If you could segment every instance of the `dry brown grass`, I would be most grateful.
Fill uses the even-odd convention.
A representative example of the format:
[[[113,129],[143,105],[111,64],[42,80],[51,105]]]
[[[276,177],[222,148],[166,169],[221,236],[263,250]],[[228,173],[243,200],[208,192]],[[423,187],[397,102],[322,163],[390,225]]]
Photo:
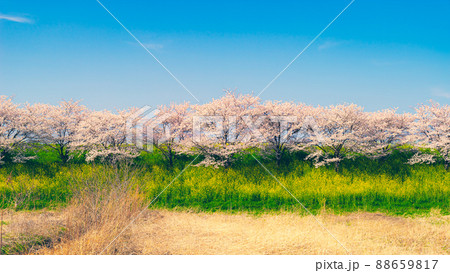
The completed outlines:
[[[66,230],[62,238],[60,243],[51,248],[46,248],[37,253],[42,254],[75,255],[89,255],[101,253],[109,243],[113,241],[118,234],[136,217],[143,207],[143,197],[137,192],[125,195],[121,192],[112,192],[104,199],[98,200],[98,204],[93,204],[88,202],[82,203],[78,201],[73,202],[64,212],[65,228]],[[139,253],[134,244],[129,243],[130,237],[129,229],[116,239],[112,245],[105,250],[102,254],[135,254]]]
[[[121,233],[138,215],[144,209],[144,197],[139,193],[138,189],[132,189],[126,182],[122,183],[111,184],[104,188],[96,189],[92,191],[85,187],[73,200],[66,210],[64,210],[63,218],[65,219],[65,231],[61,243],[51,248],[47,248],[39,252],[39,254],[89,255],[102,253],[105,254],[134,254],[138,253],[134,244],[129,244],[130,233],[128,228],[122,235]],[[112,245],[108,246],[111,241],[114,241]],[[116,240],[114,239],[121,234]]]
[[[4,210],[2,232],[3,230],[2,245],[3,254],[29,254],[34,253],[43,247],[50,248],[56,243],[58,243],[59,239],[63,232],[62,225],[63,220],[60,212],[43,211],[37,212],[18,212],[10,210]]]
[[[45,254],[82,255],[99,254],[137,215],[143,208],[143,197],[136,192],[126,194],[121,191],[112,191],[95,201],[93,197],[81,199],[76,199],[64,210],[57,212],[22,212],[8,211],[4,217],[3,234],[3,246],[6,254]],[[103,254],[134,254],[139,253],[134,244],[129,243],[130,234],[128,229],[109,247],[105,250]]]
[[[210,214],[166,211],[155,211],[147,216],[143,224],[133,227],[133,233],[143,254],[348,254],[326,231],[319,226],[312,216],[302,216],[290,213],[274,214],[267,214],[260,216],[252,216],[247,214],[233,215],[221,213]],[[343,216],[338,216],[325,213],[317,217],[343,244],[353,254],[450,254],[450,220],[449,216],[434,215],[427,217],[408,218],[387,216],[379,213],[354,213]]]
[[[34,252],[38,254],[88,255],[93,254],[133,254],[138,253],[134,244],[129,243],[130,239],[129,228],[122,235],[121,233],[145,207],[145,198],[140,192],[137,184],[132,182],[135,174],[130,165],[124,164],[111,169],[85,174],[72,175],[74,180],[71,186],[73,190],[73,196],[69,205],[60,213],[61,225],[64,231],[55,239],[58,243]],[[109,246],[110,241],[114,243]],[[120,233],[121,235],[115,240]]]
[[[207,213],[182,212],[162,210],[149,210],[126,232],[122,235],[106,253],[111,254],[283,254],[347,254],[345,250],[325,231],[317,223],[312,216],[303,216],[291,213],[265,214],[258,216],[246,214]],[[344,245],[353,254],[450,254],[450,217],[435,213],[429,216],[411,218],[387,216],[380,213],[361,213],[342,215],[323,213],[317,217]],[[98,254],[120,231],[135,214],[138,208],[129,210],[133,205],[127,201],[121,201],[115,205],[114,213],[105,208],[104,214],[95,227],[92,223],[89,228],[79,234],[72,234],[85,229],[85,222],[67,224],[68,214],[75,219],[82,219],[74,216],[86,212],[82,204],[78,204],[79,208],[72,207],[65,211],[57,212],[9,212],[6,220],[11,222],[6,227],[8,233],[18,227],[27,234],[41,234],[45,230],[53,230],[60,225],[76,228],[55,240],[56,232],[46,234],[54,239],[43,249],[33,248],[26,253],[51,254]],[[118,206],[124,209],[120,215],[116,214]]]

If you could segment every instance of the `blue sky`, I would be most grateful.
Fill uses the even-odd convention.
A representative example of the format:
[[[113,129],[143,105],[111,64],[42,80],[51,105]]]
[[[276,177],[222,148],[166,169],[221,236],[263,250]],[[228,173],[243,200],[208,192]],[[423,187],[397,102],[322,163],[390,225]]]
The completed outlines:
[[[444,104],[450,100],[450,1],[410,1],[356,0],[273,84],[260,96],[264,100],[285,100],[317,105],[344,103],[356,103],[371,111],[396,106],[402,111],[410,111],[413,106],[431,99]],[[62,99],[76,99],[95,109],[109,109],[187,101],[196,102],[101,6],[94,0],[66,1],[18,1],[2,0],[0,6],[0,94],[14,96],[17,102],[38,102],[55,104]],[[350,1],[337,0],[285,1],[132,1],[100,0],[202,103],[223,95],[223,89],[235,89],[243,93],[259,93]]]

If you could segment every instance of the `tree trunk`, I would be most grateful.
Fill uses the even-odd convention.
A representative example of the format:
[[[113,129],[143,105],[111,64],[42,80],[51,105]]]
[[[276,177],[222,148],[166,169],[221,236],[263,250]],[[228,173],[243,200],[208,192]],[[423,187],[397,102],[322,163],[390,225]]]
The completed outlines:
[[[227,169],[231,167],[231,163],[230,160],[227,159],[224,164],[224,168]]]
[[[282,153],[281,151],[277,150],[276,155],[276,160],[277,166],[280,166],[281,165]]]
[[[173,154],[170,150],[169,155],[169,165],[171,169],[173,166]]]
[[[337,161],[334,163],[335,171],[337,174],[339,171],[339,166],[340,164],[339,163],[341,162]]]
[[[68,155],[67,151],[62,151],[62,154],[61,152],[60,157],[62,161],[64,164],[68,162]]]

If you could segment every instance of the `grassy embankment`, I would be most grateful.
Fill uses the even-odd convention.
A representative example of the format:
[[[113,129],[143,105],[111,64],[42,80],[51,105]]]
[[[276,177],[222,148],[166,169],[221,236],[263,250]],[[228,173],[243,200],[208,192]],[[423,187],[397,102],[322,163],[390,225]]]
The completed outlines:
[[[426,213],[432,209],[438,209],[443,214],[450,214],[450,172],[446,171],[442,165],[418,165],[412,166],[405,164],[408,154],[398,153],[383,160],[373,160],[362,158],[343,162],[341,171],[337,173],[331,167],[314,168],[310,162],[302,160],[304,156],[300,153],[286,156],[282,166],[278,167],[273,161],[260,159],[280,182],[286,186],[306,207],[315,212],[324,207],[337,213],[355,211],[379,211],[391,214],[409,214]],[[286,211],[299,210],[301,206],[250,156],[245,156],[232,167],[227,169],[220,168],[188,167],[158,199],[152,206],[163,208],[186,208],[205,211],[215,211],[219,210],[256,212],[286,210]],[[65,165],[57,162],[56,155],[47,152],[39,154],[39,159],[23,164],[7,164],[0,167],[0,206],[4,208],[27,209],[53,208],[63,206],[68,203],[79,180],[92,179],[99,173],[105,174],[120,171],[115,167],[102,164],[90,164],[75,162]],[[173,168],[168,168],[160,155],[155,153],[144,155],[135,160],[133,175],[129,176],[130,183],[139,188],[148,201],[161,192],[163,188],[175,178],[191,159],[187,157],[179,158]]]

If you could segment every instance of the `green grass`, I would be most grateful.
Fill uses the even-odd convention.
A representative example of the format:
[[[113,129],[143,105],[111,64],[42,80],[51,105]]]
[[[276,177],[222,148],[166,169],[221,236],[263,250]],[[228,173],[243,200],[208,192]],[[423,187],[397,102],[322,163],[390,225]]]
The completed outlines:
[[[260,159],[280,182],[311,211],[316,212],[324,207],[338,213],[358,210],[371,211],[381,211],[393,214],[410,214],[425,213],[438,208],[442,214],[450,214],[450,173],[440,165],[418,165],[412,166],[405,164],[408,154],[399,152],[383,160],[372,160],[365,158],[343,161],[341,172],[336,173],[331,166],[316,169],[307,161],[302,160],[305,155],[300,153],[287,155],[279,168],[273,161]],[[221,210],[258,212],[270,210],[301,210],[302,208],[288,192],[249,155],[242,157],[232,168],[189,167],[159,197],[152,206],[164,208],[186,208],[205,211],[214,211]],[[64,165],[58,162],[48,162],[52,155],[44,155],[41,159],[22,164],[8,164],[0,167],[0,206],[18,209],[29,209],[52,208],[65,205],[71,197],[73,187],[80,178],[99,177],[115,172],[113,167],[100,164],[75,163]],[[139,170],[132,179],[150,200],[159,194],[180,172],[194,158],[186,156],[178,159],[173,168],[168,168],[158,153],[143,155],[136,160],[135,164]]]
[[[46,246],[50,246],[52,242],[50,237],[39,235],[33,235],[21,234],[20,236],[13,238],[9,238],[8,235],[5,235],[5,241],[8,240],[8,242],[3,245],[0,250],[0,254],[5,255],[18,255],[28,253],[32,248],[36,248]]]

